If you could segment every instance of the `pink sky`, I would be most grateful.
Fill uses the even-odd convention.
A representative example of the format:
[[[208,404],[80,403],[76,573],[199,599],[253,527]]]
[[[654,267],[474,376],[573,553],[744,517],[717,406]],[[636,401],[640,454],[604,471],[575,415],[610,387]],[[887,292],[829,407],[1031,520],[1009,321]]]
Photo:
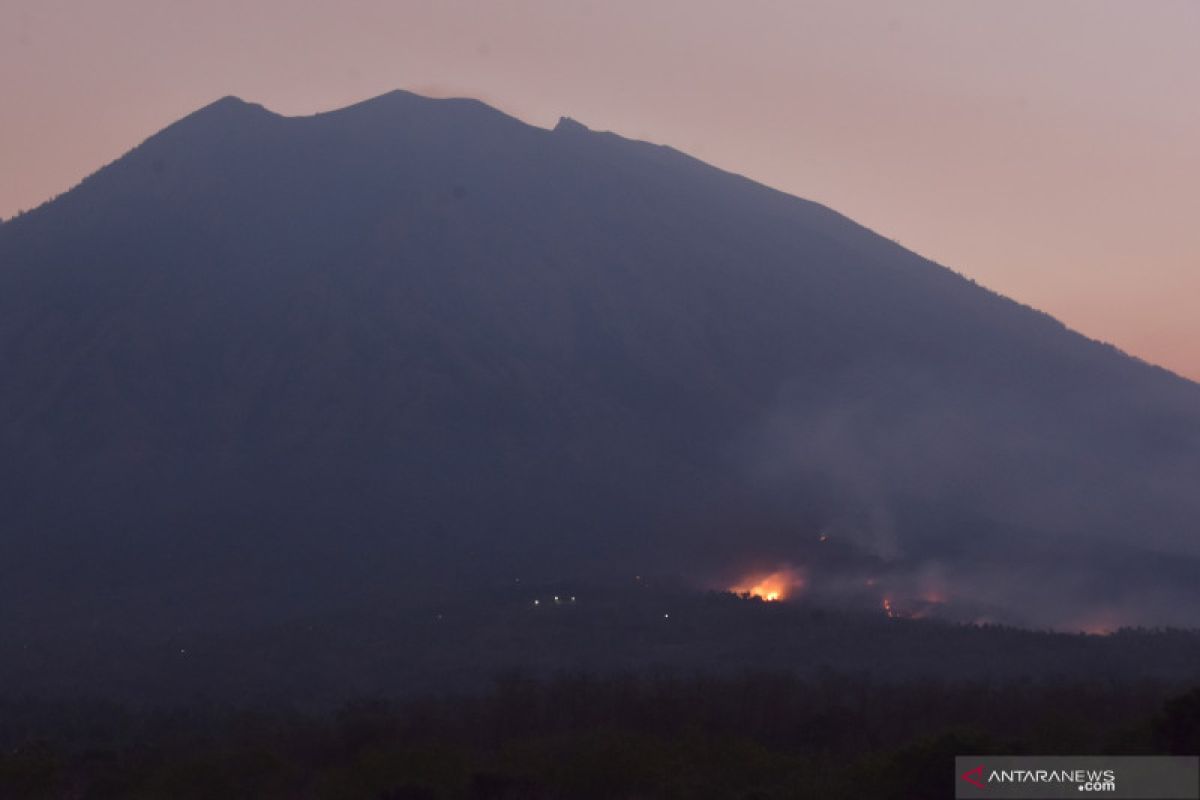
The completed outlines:
[[[188,0],[0,0],[0,217],[40,204],[182,115],[229,93],[289,115],[331,109],[399,87],[429,94],[475,96],[534,124],[548,126],[565,114],[592,126],[676,146],[712,163],[834,208],[879,232],[1018,300],[1048,311],[1077,329],[1193,378],[1200,379],[1200,202],[1200,2],[1013,2],[716,2],[712,0],[443,0],[413,1]]]

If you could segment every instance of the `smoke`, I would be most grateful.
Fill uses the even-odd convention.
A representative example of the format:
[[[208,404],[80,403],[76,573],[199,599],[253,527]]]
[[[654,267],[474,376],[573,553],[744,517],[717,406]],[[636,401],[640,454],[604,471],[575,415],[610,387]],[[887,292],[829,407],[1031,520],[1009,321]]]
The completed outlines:
[[[1074,422],[1075,408],[1038,408],[1011,395],[966,394],[959,388],[940,386],[928,375],[879,366],[846,374],[822,387],[793,388],[747,437],[743,464],[752,481],[763,491],[803,494],[818,508],[824,534],[845,556],[820,567],[837,574],[812,577],[813,589],[831,598],[859,598],[866,581],[874,580],[879,594],[913,615],[939,614],[955,618],[1077,630],[1098,630],[1130,625],[1200,626],[1200,594],[1189,575],[1197,574],[1196,499],[1181,489],[1180,474],[1145,457],[1145,437],[1112,435]],[[1087,414],[1102,419],[1106,406],[1100,401]]]

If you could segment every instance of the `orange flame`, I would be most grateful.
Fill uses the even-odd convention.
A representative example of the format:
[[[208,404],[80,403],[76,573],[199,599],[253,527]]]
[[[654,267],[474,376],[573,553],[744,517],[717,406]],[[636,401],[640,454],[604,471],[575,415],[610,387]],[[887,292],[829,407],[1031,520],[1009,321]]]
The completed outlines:
[[[772,602],[785,600],[803,588],[804,582],[803,577],[790,567],[765,575],[759,575],[748,578],[741,584],[730,589],[733,593],[743,596],[760,598],[765,601]]]

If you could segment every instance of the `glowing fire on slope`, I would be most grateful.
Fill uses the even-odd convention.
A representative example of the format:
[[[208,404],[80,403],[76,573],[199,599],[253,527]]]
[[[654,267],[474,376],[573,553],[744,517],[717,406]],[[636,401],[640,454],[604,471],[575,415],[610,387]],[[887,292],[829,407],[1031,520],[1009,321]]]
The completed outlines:
[[[802,590],[804,586],[804,577],[792,568],[786,568],[764,575],[758,575],[747,578],[738,585],[730,588],[731,592],[740,596],[757,598],[769,602],[782,601]]]

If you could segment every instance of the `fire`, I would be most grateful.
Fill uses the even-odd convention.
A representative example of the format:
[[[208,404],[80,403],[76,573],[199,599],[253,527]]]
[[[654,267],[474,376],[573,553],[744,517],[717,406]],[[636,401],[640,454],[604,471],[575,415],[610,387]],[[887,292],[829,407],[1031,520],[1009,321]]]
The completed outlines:
[[[1120,617],[1110,610],[1100,610],[1089,615],[1071,625],[1065,626],[1068,630],[1072,628],[1089,635],[1100,636],[1109,635],[1117,631],[1121,626]]]
[[[741,596],[756,597],[768,602],[773,602],[785,600],[803,587],[804,582],[802,577],[793,569],[787,568],[769,574],[750,577],[737,586],[731,588],[730,591]]]

